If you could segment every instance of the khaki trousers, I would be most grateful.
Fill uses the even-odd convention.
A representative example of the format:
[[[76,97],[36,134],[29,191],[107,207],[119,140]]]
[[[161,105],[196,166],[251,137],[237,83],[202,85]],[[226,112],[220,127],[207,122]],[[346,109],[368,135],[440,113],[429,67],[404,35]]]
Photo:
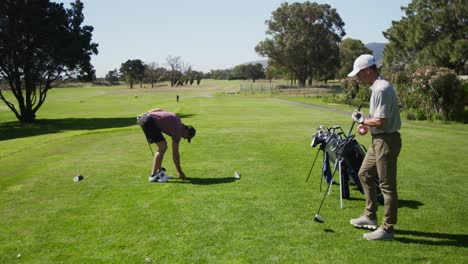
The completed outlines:
[[[384,199],[384,213],[381,227],[385,230],[392,232],[394,226],[397,222],[398,199],[397,186],[397,159],[402,146],[401,136],[397,131],[395,133],[387,133],[372,135],[372,143],[364,159],[359,172],[359,177],[363,187],[366,200],[366,205],[364,215],[371,219],[377,219],[377,211],[378,205],[376,191],[373,182],[373,178],[377,175],[379,179],[379,183]]]

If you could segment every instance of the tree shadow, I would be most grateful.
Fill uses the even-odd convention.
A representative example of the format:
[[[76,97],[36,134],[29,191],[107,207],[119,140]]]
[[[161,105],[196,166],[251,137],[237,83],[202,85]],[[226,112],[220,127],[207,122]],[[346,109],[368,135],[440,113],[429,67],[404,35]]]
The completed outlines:
[[[398,230],[398,229],[394,232],[399,235],[406,235],[410,237],[403,237],[397,236],[394,240],[404,243],[414,243],[428,245],[445,246],[468,247],[468,234],[452,234],[442,233],[426,232],[411,230]]]
[[[59,133],[72,130],[93,130],[111,128],[127,127],[128,126],[136,125],[136,117],[123,117],[119,118],[76,118],[54,119],[41,119],[31,124],[21,124],[19,121],[0,123],[0,141],[12,139],[28,137],[54,133]]]
[[[99,118],[75,118],[53,119],[39,119],[30,124],[22,124],[18,121],[0,123],[0,141],[48,134],[57,133],[74,130],[94,130],[110,128],[116,128],[132,126],[137,124],[136,115],[133,117]],[[181,118],[190,118],[196,114],[176,113]]]
[[[182,181],[168,181],[171,183],[185,184],[204,185],[223,184],[231,183],[237,180],[239,180],[233,177],[211,178],[197,178],[187,177],[186,180]]]

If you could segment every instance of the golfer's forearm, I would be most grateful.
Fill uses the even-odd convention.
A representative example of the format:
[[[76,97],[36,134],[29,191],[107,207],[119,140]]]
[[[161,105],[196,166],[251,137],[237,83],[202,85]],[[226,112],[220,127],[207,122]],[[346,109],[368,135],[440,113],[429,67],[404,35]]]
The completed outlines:
[[[178,173],[182,173],[180,162],[179,146],[178,142],[173,141],[172,143],[173,161]]]
[[[361,124],[372,127],[380,128],[384,126],[387,120],[387,118],[365,118],[363,123]]]
[[[173,153],[173,161],[175,166],[178,173],[181,173],[182,171],[180,163],[180,157],[179,153]]]

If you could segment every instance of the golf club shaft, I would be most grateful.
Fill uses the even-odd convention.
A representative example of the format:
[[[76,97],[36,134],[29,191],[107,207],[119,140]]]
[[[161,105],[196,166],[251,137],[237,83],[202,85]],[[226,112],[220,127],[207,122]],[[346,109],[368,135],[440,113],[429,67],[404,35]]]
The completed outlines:
[[[154,157],[154,153],[151,147],[151,144],[147,141],[149,147],[152,154],[152,157]]]
[[[154,153],[151,147],[151,145],[147,138],[146,138],[148,146],[152,154],[152,157],[154,157]],[[140,128],[142,129],[144,134],[145,134],[145,138],[146,136],[146,134],[144,129],[142,125],[140,123]]]
[[[352,131],[354,127],[355,122],[353,119],[352,125],[347,135],[347,141],[351,135]],[[360,104],[357,110],[358,111],[362,110],[361,109],[361,105]]]
[[[320,149],[318,150],[312,165],[307,177],[306,182],[307,183],[313,168],[318,157],[320,150]]]
[[[322,190],[322,186],[324,175],[324,170],[322,166],[322,170],[320,180],[320,193]],[[325,152],[324,150],[323,162],[325,162]]]

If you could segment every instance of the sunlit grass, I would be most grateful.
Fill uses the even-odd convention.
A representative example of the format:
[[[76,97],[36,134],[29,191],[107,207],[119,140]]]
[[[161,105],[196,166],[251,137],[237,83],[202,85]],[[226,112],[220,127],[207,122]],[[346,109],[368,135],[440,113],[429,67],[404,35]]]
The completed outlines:
[[[340,125],[347,131],[351,123],[350,116],[339,111],[351,111],[352,107],[324,105],[341,110],[336,112],[283,102],[270,97],[223,94],[232,89],[238,89],[241,82],[201,81],[204,86],[172,89],[166,86],[130,90],[126,86],[59,89],[52,90],[45,105],[38,114],[39,122],[27,128],[18,126],[12,114],[5,108],[0,108],[0,245],[0,263],[143,263],[377,263],[466,263],[468,256],[466,245],[468,239],[466,201],[468,132],[465,125],[432,125],[421,122],[405,122],[402,129],[403,148],[399,161],[398,187],[401,201],[395,242],[369,242],[362,239],[363,230],[353,228],[348,221],[361,214],[364,204],[363,195],[352,189],[352,200],[346,200],[343,209],[339,209],[339,194],[335,185],[321,212],[326,221],[323,225],[312,221],[323,193],[319,192],[320,166],[316,166],[308,183],[305,178],[317,150],[309,146],[312,133],[318,125]],[[175,179],[166,184],[147,183],[151,162],[151,154],[141,131],[134,121],[136,115],[155,107],[163,108],[185,116],[182,121],[197,127],[197,135],[189,145],[186,141],[181,143],[182,166],[190,180]],[[175,173],[169,149],[164,164],[171,175]],[[74,183],[73,178],[79,174],[85,175],[83,181]],[[360,138],[360,144],[369,145],[369,137]],[[233,178],[234,170],[241,173],[240,181]],[[176,103],[175,94],[181,94],[181,101]]]

